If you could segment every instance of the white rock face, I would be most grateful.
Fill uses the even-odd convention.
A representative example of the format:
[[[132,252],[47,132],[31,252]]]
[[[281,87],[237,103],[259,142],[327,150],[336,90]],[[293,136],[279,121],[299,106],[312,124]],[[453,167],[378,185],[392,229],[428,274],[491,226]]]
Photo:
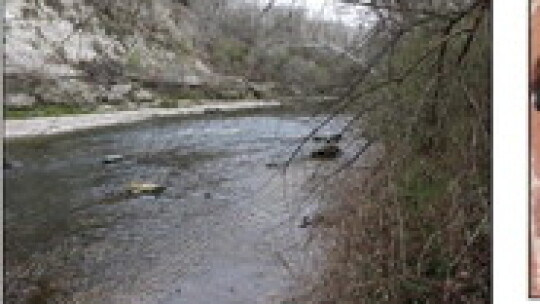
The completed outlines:
[[[5,101],[5,105],[9,107],[16,108],[27,108],[32,106],[36,104],[36,98],[27,94],[11,94],[6,96]]]
[[[107,101],[113,103],[120,103],[126,101],[129,97],[130,92],[133,90],[133,85],[129,84],[122,84],[118,85],[113,85],[107,95]]]
[[[140,102],[152,102],[154,99],[154,97],[152,93],[147,90],[141,89],[134,93],[134,97],[135,101]]]
[[[45,5],[42,0],[37,1],[37,5],[11,0],[6,4],[6,66],[12,71],[20,71],[58,76],[77,74],[77,68],[73,66],[81,61],[94,59],[98,54],[95,48],[96,45],[106,45],[105,49],[113,49],[118,42],[108,37],[74,28],[73,22],[63,18],[53,9]],[[63,1],[64,11],[73,13],[80,16],[91,13],[91,8],[85,7],[79,12],[74,11],[73,1]],[[25,17],[24,10],[30,10],[35,13]],[[110,51],[108,55],[114,55]]]
[[[111,26],[122,26],[122,21],[107,18],[87,1],[81,0],[33,0],[28,2],[21,0],[6,0],[5,53],[5,73],[10,74],[24,74],[39,75],[45,79],[54,80],[56,87],[51,86],[50,82],[44,88],[28,87],[29,93],[36,94],[48,102],[96,102],[100,97],[98,85],[88,78],[88,72],[83,70],[82,65],[104,59],[116,62],[128,72],[144,78],[183,79],[190,83],[201,83],[203,78],[213,76],[211,69],[195,57],[179,53],[175,45],[181,44],[189,46],[193,29],[185,19],[177,25],[174,18],[178,11],[169,0],[151,1],[140,7],[141,16],[155,16],[156,32],[150,39],[144,24],[133,27],[129,33],[123,36],[111,33]],[[114,100],[125,98],[127,88],[115,86],[107,95]],[[144,100],[149,100],[148,92],[142,92],[140,98]],[[162,43],[155,43],[156,37],[160,39]],[[167,43],[173,47],[167,50]],[[6,92],[9,93],[10,88],[6,86]],[[46,4],[56,3],[55,7]],[[96,5],[102,2],[95,1]]]

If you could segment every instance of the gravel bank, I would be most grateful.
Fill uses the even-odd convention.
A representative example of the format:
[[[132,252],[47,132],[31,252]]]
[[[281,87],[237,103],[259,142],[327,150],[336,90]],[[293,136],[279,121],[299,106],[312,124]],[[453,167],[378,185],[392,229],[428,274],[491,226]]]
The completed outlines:
[[[269,101],[253,101],[231,102],[216,104],[199,105],[185,108],[163,109],[150,108],[133,111],[123,111],[108,113],[84,114],[80,115],[56,117],[44,117],[16,120],[5,120],[4,129],[4,138],[19,138],[46,135],[60,134],[89,129],[126,123],[132,123],[156,117],[167,117],[208,113],[218,111],[231,111],[281,106],[280,102],[273,100]]]

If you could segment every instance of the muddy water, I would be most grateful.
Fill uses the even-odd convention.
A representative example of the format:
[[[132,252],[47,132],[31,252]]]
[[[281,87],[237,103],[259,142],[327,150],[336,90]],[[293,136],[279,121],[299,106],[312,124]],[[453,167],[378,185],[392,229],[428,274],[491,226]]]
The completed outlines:
[[[4,216],[5,230],[5,303],[139,303],[188,304],[229,303],[270,303],[273,297],[286,292],[293,282],[282,260],[301,261],[304,253],[293,245],[305,238],[305,230],[297,227],[302,211],[294,203],[310,193],[302,193],[302,180],[315,167],[314,162],[301,157],[291,166],[285,180],[278,169],[267,167],[267,163],[283,160],[297,145],[300,137],[308,133],[318,120],[304,114],[261,113],[231,116],[211,116],[195,119],[172,119],[151,121],[135,125],[35,140],[7,143],[5,150],[8,157],[23,165],[4,172],[5,192]],[[168,187],[159,197],[148,196],[130,197],[124,195],[124,188],[132,181],[154,182]],[[123,154],[125,160],[105,166],[101,161],[104,155]],[[310,198],[310,205],[318,204],[316,198]]]

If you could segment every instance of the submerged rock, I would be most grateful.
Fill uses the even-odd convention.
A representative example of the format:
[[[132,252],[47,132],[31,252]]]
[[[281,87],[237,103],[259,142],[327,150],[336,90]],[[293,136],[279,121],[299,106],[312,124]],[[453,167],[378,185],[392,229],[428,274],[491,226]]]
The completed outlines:
[[[317,150],[316,150],[311,153],[311,157],[315,159],[332,159],[336,158],[340,156],[342,152],[338,145],[327,145]]]
[[[313,139],[314,141],[319,142],[335,143],[339,142],[342,138],[342,134],[337,133],[339,134],[322,135],[314,136]]]
[[[150,183],[133,182],[129,185],[127,190],[129,194],[136,195],[149,194],[153,195],[157,195],[162,193],[165,191],[166,187],[158,184]]]
[[[266,163],[265,167],[266,166],[268,168],[278,168],[279,166],[279,164],[275,162],[269,162],[271,163]]]
[[[106,164],[110,164],[119,162],[123,160],[124,158],[124,156],[120,155],[108,155],[103,158],[102,163]]]
[[[22,162],[16,161],[11,161],[4,159],[3,162],[3,169],[5,170],[9,170],[22,167],[23,166]]]
[[[203,110],[204,114],[214,114],[221,113],[222,111],[221,109],[217,108],[207,108]]]
[[[300,222],[299,228],[306,228],[310,226],[315,226],[320,224],[324,221],[324,217],[323,216],[319,214],[316,214],[312,216],[303,216],[302,219],[301,224]]]
[[[309,216],[303,216],[302,220],[299,226],[301,228],[307,228],[307,227],[312,225],[313,224],[312,221]]]

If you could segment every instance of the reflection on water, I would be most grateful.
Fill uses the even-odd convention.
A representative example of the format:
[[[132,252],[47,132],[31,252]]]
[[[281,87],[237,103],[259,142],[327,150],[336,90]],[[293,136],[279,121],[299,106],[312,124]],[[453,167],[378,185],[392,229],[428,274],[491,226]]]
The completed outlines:
[[[291,205],[282,198],[282,179],[269,179],[277,173],[264,164],[283,158],[296,147],[299,138],[308,133],[315,122],[302,115],[263,115],[207,118],[203,120],[171,119],[147,122],[132,126],[31,141],[6,144],[6,154],[24,165],[5,172],[5,303],[45,303],[49,301],[64,303],[257,303],[258,299],[287,287],[287,274],[272,254],[301,234],[295,225],[284,226],[282,231],[269,229],[290,216]],[[151,182],[165,186],[166,190],[159,196],[126,196],[124,189],[132,181]],[[305,162],[298,162],[291,170],[296,182],[300,182],[302,174],[307,172]],[[115,154],[125,155],[123,160],[113,164],[102,164],[103,156]]]

